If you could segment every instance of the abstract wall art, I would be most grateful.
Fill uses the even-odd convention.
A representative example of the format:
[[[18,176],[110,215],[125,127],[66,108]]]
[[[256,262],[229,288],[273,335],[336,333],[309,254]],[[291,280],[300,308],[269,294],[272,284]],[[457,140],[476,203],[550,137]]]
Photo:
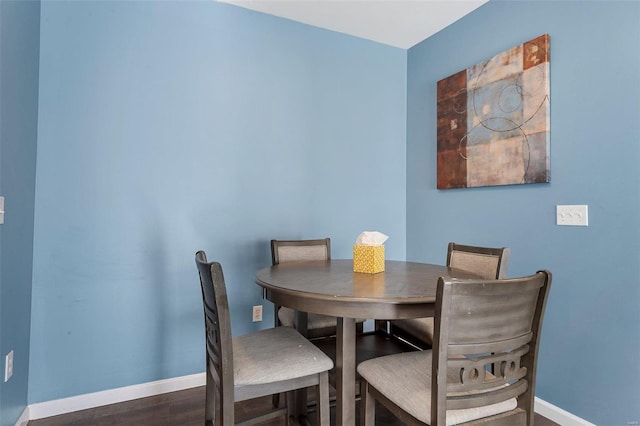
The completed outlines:
[[[549,59],[549,35],[545,34],[497,55],[483,62],[437,82],[437,188],[442,189],[550,182],[550,169],[549,146],[550,142]]]

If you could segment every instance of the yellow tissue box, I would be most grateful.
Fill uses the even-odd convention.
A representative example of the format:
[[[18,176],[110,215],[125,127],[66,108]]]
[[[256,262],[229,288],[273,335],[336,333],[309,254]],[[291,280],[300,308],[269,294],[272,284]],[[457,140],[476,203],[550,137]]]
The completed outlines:
[[[353,247],[353,272],[374,273],[384,272],[385,268],[385,264],[384,245],[370,246],[356,244]]]

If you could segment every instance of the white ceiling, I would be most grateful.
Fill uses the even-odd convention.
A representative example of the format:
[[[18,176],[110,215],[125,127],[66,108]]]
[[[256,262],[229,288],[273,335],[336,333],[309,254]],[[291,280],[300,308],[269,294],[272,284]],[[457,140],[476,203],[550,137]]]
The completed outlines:
[[[306,24],[374,41],[399,48],[407,49],[436,33],[488,1],[487,0],[321,0],[217,0],[246,8],[300,22]]]

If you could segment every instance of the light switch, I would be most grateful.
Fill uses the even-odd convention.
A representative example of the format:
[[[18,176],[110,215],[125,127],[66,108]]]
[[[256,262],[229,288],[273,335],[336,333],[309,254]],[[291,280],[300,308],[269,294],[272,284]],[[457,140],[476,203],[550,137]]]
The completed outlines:
[[[556,207],[557,225],[570,226],[588,226],[588,205],[557,205]]]
[[[0,195],[0,224],[3,224],[4,222],[4,197],[1,197]]]

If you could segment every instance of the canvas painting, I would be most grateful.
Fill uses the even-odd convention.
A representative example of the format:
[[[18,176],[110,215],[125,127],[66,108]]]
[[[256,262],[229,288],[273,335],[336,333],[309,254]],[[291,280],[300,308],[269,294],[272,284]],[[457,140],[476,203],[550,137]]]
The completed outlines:
[[[545,34],[497,55],[488,60],[439,81],[437,85],[437,188],[442,189],[550,182],[550,170],[549,147],[550,143],[549,76],[549,35]]]

